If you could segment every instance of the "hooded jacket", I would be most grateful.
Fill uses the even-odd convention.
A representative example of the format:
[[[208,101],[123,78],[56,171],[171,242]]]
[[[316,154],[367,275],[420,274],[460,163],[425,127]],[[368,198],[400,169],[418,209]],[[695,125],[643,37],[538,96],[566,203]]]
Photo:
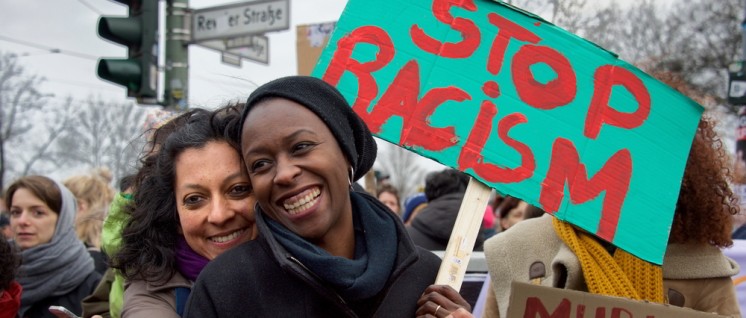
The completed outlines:
[[[427,206],[418,214],[407,229],[412,240],[416,245],[429,250],[437,251],[446,249],[452,231],[455,224],[462,201],[464,197],[464,193],[449,193],[441,196],[429,202]],[[482,250],[482,246],[484,242],[484,237],[481,232],[477,237],[474,250]]]
[[[260,235],[256,240],[248,242],[228,251],[214,260],[203,270],[194,286],[187,307],[185,317],[234,317],[238,316],[265,317],[413,317],[417,308],[417,301],[426,287],[434,283],[441,259],[431,253],[415,246],[408,237],[401,222],[376,199],[366,194],[362,194],[367,203],[375,206],[377,211],[389,214],[396,227],[397,237],[397,248],[394,266],[382,290],[373,297],[350,303],[327,283],[321,280],[277,241],[263,217],[257,217],[257,225]]]

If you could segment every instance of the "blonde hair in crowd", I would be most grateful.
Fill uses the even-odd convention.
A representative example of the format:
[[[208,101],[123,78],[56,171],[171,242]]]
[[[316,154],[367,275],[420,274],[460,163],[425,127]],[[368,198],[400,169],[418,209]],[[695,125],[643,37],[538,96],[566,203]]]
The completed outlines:
[[[98,168],[88,174],[75,176],[71,177],[64,181],[64,185],[70,190],[77,199],[78,209],[76,216],[76,232],[79,239],[85,243],[87,247],[99,249],[101,244],[100,240],[102,229],[102,225],[115,194],[114,190],[110,185],[113,176],[108,168]]]

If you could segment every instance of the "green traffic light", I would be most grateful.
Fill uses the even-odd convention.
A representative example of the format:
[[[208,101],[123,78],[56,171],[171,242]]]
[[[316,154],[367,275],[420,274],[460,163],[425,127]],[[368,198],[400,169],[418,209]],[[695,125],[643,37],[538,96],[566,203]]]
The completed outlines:
[[[100,17],[98,25],[98,34],[102,37],[116,43],[125,45],[129,47],[134,46],[140,46],[142,39],[142,25],[139,17]]]
[[[97,73],[100,78],[122,85],[128,88],[128,90],[136,92],[139,91],[140,87],[142,71],[139,61],[131,59],[100,59],[97,68]]]
[[[98,34],[105,39],[126,46],[128,50],[126,59],[100,59],[97,68],[97,73],[100,78],[126,87],[128,97],[135,97],[140,101],[157,99],[158,56],[158,0],[114,0],[129,7],[128,16],[124,17],[117,17],[105,16],[100,18],[97,27]]]

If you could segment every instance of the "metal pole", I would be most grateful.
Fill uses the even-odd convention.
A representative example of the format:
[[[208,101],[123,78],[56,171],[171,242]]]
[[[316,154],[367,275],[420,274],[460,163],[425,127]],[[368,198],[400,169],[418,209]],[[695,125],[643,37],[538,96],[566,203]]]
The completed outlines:
[[[746,189],[746,106],[740,104],[737,108],[737,117],[738,121],[737,125],[736,142],[736,160],[734,190],[740,198],[742,209],[746,203],[745,191]],[[746,6],[744,6],[744,19],[741,24],[742,36],[742,50],[741,59],[735,63],[735,67],[731,67],[729,71],[729,86],[728,93],[730,98],[731,90],[734,89],[733,79],[742,77],[744,70],[744,64],[746,60]],[[743,223],[743,218],[736,220]],[[733,228],[738,228],[738,224]]]
[[[743,19],[741,24],[742,36],[742,56],[741,60],[746,62],[746,6],[744,6],[744,19]]]
[[[736,137],[736,156],[735,177],[733,189],[740,201],[740,210],[744,211],[746,207],[746,116],[746,106],[740,105],[737,112],[738,125]],[[742,75],[744,71],[744,64],[746,60],[746,6],[744,6],[744,19],[741,24],[742,36],[742,49],[741,60],[736,63],[740,64],[733,70],[729,70],[729,87],[728,91],[729,97],[733,88],[733,77]],[[744,226],[744,216],[743,212],[739,212],[738,216],[734,217],[734,223],[733,230],[735,231]]]
[[[164,107],[176,110],[186,110],[188,107],[188,74],[188,43],[190,40],[190,26],[188,6],[188,0],[167,0],[166,17],[165,71]]]

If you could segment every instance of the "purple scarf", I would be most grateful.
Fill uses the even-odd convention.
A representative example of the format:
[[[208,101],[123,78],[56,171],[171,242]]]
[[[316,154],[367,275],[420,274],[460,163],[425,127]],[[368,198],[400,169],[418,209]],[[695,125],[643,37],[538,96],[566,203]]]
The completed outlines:
[[[176,260],[177,270],[185,277],[191,281],[196,281],[199,274],[209,261],[209,260],[195,252],[187,243],[184,237],[180,236],[178,239],[176,251]]]

